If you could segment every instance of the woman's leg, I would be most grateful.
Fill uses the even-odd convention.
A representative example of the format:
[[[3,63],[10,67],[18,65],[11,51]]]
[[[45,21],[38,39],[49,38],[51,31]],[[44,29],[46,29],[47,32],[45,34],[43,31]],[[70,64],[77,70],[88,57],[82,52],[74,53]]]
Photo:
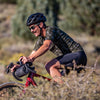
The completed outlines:
[[[77,65],[82,65],[80,64],[85,65],[87,60],[85,53],[82,51],[78,51],[78,52],[66,54],[67,55],[60,56],[54,59],[47,63],[45,67],[47,71],[51,76],[53,79],[54,77],[54,80],[58,82],[63,83],[63,81],[61,79],[61,75],[58,69],[62,68],[61,67],[61,64],[64,64],[66,67],[66,65],[70,65],[70,63],[72,68],[73,64],[73,61],[74,59]],[[57,78],[55,77],[59,77],[59,79]]]
[[[55,81],[61,84],[62,83],[64,82],[61,80],[61,73],[59,72],[60,66],[60,62],[56,59],[54,59],[52,60],[51,61],[47,63],[45,67],[47,71]]]

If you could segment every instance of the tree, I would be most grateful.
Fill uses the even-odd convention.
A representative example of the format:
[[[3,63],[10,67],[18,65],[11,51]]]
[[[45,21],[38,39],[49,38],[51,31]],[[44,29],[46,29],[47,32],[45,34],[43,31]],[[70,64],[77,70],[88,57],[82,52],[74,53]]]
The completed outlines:
[[[82,29],[83,30],[90,31],[88,32],[92,35],[99,34],[99,30],[100,30],[98,27],[100,26],[100,20],[99,16],[100,18],[99,4],[99,0],[73,0],[75,1],[71,0],[66,0],[66,6],[63,12],[63,15],[67,17],[64,18],[68,19],[66,21],[67,24],[66,25],[72,28],[78,28],[78,27]]]

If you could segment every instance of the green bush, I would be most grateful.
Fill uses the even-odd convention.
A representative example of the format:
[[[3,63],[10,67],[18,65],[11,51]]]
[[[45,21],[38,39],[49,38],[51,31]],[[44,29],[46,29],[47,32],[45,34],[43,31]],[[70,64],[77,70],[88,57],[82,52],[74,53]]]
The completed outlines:
[[[22,1],[18,0],[18,6],[17,13],[13,16],[12,21],[12,33],[14,36],[17,35],[25,39],[34,39],[34,37],[30,31],[29,30],[27,26],[26,27],[26,22],[27,18],[30,14],[34,12],[34,4],[33,0],[26,0]]]
[[[44,13],[44,14],[47,18],[47,22],[46,24],[52,25],[56,25],[58,26],[65,31],[68,30],[75,30],[79,31],[79,30],[88,32],[89,33],[92,35],[96,35],[95,34],[99,35],[100,25],[99,23],[100,21],[99,15],[100,16],[98,1],[99,3],[99,0],[82,0],[84,1],[77,0],[71,1],[73,0],[44,0],[46,1],[42,0],[18,0],[17,4],[18,4],[17,12],[15,16],[13,18],[12,25],[13,29],[13,33],[14,35],[18,35],[26,39],[31,39],[33,38],[32,35],[26,26],[26,21],[28,16],[33,13],[39,12]]]
[[[92,35],[98,34],[96,35],[98,35],[100,28],[99,28],[100,26],[99,21],[100,23],[100,19],[99,16],[100,18],[99,3],[98,5],[99,1],[100,0],[82,0],[84,1],[76,0],[72,1],[74,0],[67,0],[65,3],[65,7],[62,12],[62,16],[63,15],[65,19],[63,20],[66,21],[62,23],[65,28],[70,29],[68,28],[73,29],[81,29],[82,31],[86,31],[90,33]]]

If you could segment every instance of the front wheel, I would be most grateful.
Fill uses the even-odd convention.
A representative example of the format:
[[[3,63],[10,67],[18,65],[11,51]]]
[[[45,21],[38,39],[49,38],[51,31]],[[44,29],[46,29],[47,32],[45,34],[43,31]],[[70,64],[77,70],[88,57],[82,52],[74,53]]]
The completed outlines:
[[[23,90],[24,86],[25,85],[20,83],[14,82],[8,82],[6,83],[0,84],[0,97],[5,97],[6,98],[10,96],[14,96],[14,93],[15,95],[18,90],[18,92]]]

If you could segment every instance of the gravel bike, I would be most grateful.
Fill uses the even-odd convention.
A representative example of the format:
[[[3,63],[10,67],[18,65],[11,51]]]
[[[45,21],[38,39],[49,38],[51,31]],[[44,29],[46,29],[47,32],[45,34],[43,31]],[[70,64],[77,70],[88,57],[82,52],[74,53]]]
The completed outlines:
[[[8,82],[1,84],[0,85],[0,94],[1,98],[4,94],[5,97],[5,92],[8,96],[7,92],[11,93],[11,91],[13,96],[13,93],[17,88],[23,92],[23,93],[27,92],[24,90],[31,85],[35,87],[37,86],[37,84],[34,78],[36,77],[40,77],[44,79],[48,79],[46,80],[51,81],[51,79],[36,73],[34,65],[32,68],[32,63],[30,62],[26,62],[28,63],[24,64],[20,61],[18,62],[16,63],[18,64],[22,67],[19,68],[15,68],[14,72],[12,74],[16,80],[17,79],[19,81],[23,81],[20,77],[24,76],[28,74],[28,78],[27,76],[26,81],[24,84],[17,82]],[[14,65],[13,63],[10,63],[7,68],[6,71],[8,73],[9,73],[11,68],[15,66]],[[66,72],[64,72],[68,74],[70,70],[68,69],[66,68],[68,67],[64,67]],[[77,69],[76,67],[77,72],[79,72],[84,68],[82,68]],[[64,75],[63,71],[61,71],[61,74]]]

